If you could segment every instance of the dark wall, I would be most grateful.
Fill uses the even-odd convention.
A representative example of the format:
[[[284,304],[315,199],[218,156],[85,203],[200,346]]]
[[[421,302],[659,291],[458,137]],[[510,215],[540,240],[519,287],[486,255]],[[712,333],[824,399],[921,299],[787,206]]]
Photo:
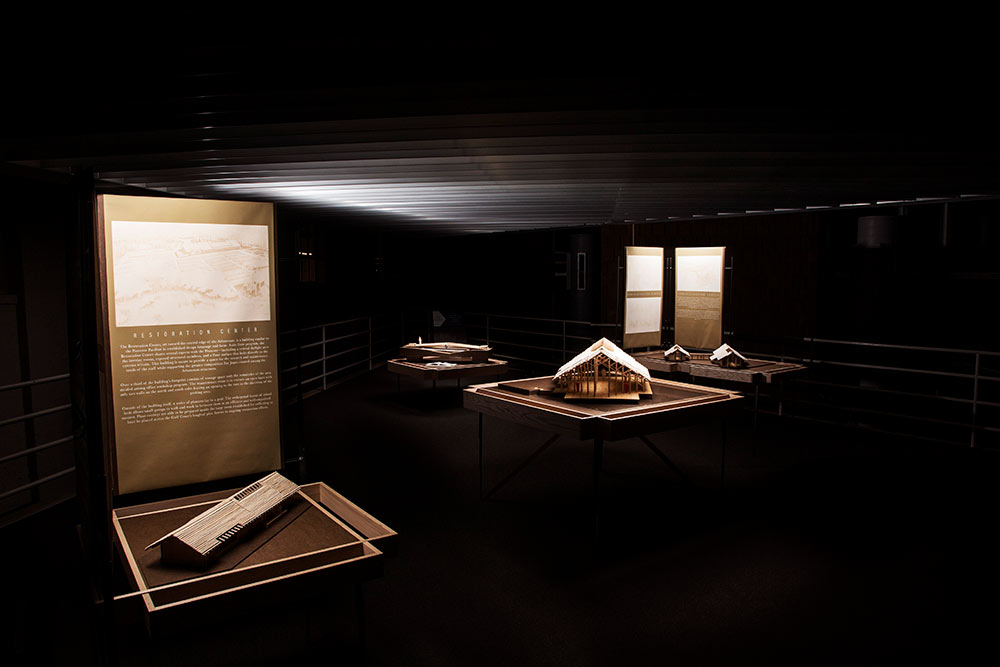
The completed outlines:
[[[1000,202],[992,199],[734,218],[602,227],[602,318],[612,322],[620,318],[625,245],[662,246],[669,256],[675,247],[724,245],[727,249],[726,294],[724,304],[724,329],[751,346],[762,340],[810,337],[921,346],[994,350],[1000,348],[992,313],[1000,292]],[[664,328],[673,325],[672,285],[668,285],[664,305]]]
[[[38,179],[25,175],[4,173],[0,180],[0,198],[5,204],[5,216],[0,228],[0,386],[66,374],[68,367],[67,318],[66,300],[67,232],[74,215],[72,192],[68,185]],[[71,433],[71,416],[67,409],[0,427],[0,457],[59,440]],[[33,455],[15,458],[0,464],[0,490],[8,490],[71,468],[74,464],[73,444],[66,442],[43,450]],[[67,404],[69,400],[69,385],[66,379],[25,388],[0,392],[0,421]],[[0,500],[0,524],[5,514],[57,502],[73,494],[74,476],[66,475],[52,482]]]
[[[943,204],[918,205],[878,212],[882,220],[871,220],[872,212],[853,215],[841,212],[824,216],[821,228],[821,280],[816,300],[820,306],[816,332],[823,337],[928,346],[997,349],[998,342],[992,309],[997,300],[1000,278],[1000,201],[972,201]]]
[[[404,236],[386,239],[385,245],[387,277],[394,290],[388,297],[390,302],[403,308],[449,310],[464,312],[498,313],[547,318],[588,319],[595,315],[600,278],[599,265],[595,260],[599,257],[599,237],[597,231],[581,229],[512,232],[454,237],[416,237]],[[585,252],[592,261],[585,262],[585,275],[581,283],[577,279],[577,256]]]
[[[603,228],[603,268],[602,317],[609,321],[621,320],[624,283],[624,248],[629,245],[665,247],[668,259],[677,247],[726,246],[726,265],[734,267],[725,274],[724,311],[724,329],[742,336],[774,337],[811,335],[815,329],[816,313],[816,287],[818,279],[818,217],[813,214],[749,217],[737,219],[684,221],[635,225],[610,225]],[[673,276],[668,272],[665,283],[664,326],[673,328]],[[665,335],[665,343],[669,344],[669,336]]]
[[[336,222],[297,220],[279,213],[279,249],[288,272],[281,274],[284,307],[315,323],[347,313],[422,311],[506,313],[524,316],[614,323],[622,320],[623,247],[634,244],[672,248],[724,245],[727,251],[724,329],[753,350],[759,342],[810,337],[912,345],[996,349],[999,344],[990,318],[1000,276],[1000,204],[992,199],[889,207],[847,209],[715,219],[445,237],[347,231]],[[315,283],[291,281],[285,274],[298,276],[295,235],[305,228],[316,238],[325,276]],[[664,306],[665,343],[673,323],[672,285],[668,285]],[[579,290],[576,261],[579,253],[587,253],[586,290]]]
[[[382,235],[362,229],[353,220],[280,207],[276,211],[276,240],[278,260],[278,317],[281,330],[306,327],[370,313],[380,308],[385,299],[385,275],[382,257]]]

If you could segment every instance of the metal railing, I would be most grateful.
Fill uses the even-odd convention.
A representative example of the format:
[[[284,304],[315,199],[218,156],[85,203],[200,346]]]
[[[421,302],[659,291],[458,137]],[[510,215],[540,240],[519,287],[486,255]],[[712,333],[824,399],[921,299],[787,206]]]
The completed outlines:
[[[470,313],[464,316],[468,339],[472,342],[482,343],[493,346],[495,358],[531,366],[553,366],[557,368],[601,337],[614,338],[618,330],[617,325],[574,320],[479,313]]]
[[[808,371],[789,375],[780,383],[780,397],[762,397],[761,410],[795,419],[823,422],[933,442],[1000,449],[1000,352],[992,351],[813,338],[746,337],[727,334],[727,341],[751,357],[803,363]],[[378,366],[395,353],[402,341],[406,317],[397,315],[399,322],[388,316],[356,318],[283,333],[282,372],[287,382],[282,388],[288,398],[311,395]],[[614,340],[620,331],[619,324],[490,313],[464,313],[461,318],[466,340],[493,346],[493,356],[533,371],[557,368],[601,336]]]
[[[406,336],[403,329],[414,328],[406,312],[391,316],[384,315],[360,317],[282,332],[282,342],[280,367],[283,379],[282,390],[287,400],[310,396],[379,366],[398,352]],[[470,313],[463,316],[463,326],[467,341],[488,344],[495,348],[493,357],[529,366],[540,367],[559,366],[599,337],[614,337],[618,325],[583,321],[495,314]],[[430,327],[421,334],[430,340],[435,333]]]
[[[286,401],[293,401],[327,389],[384,363],[399,347],[399,324],[393,317],[374,315],[326,323],[282,332],[279,366],[282,377],[281,388]]]
[[[794,418],[842,423],[889,434],[943,443],[981,447],[1000,447],[1000,352],[994,351],[804,337],[779,339],[741,339],[731,344],[751,356],[803,363],[810,369],[808,373],[788,377],[783,395],[784,413]]]
[[[41,486],[75,472],[75,465],[40,477],[29,474],[30,479],[25,483],[13,488],[0,490],[0,501],[27,491],[35,491]],[[39,445],[27,440],[25,449],[5,454],[0,458],[0,464],[4,464],[24,458],[34,457],[42,452],[73,441],[71,434]],[[0,420],[0,428],[35,421],[33,420],[71,410],[71,404],[65,403]],[[70,379],[67,373],[0,386],[0,393],[19,390],[24,391],[38,386]],[[29,472],[33,470],[33,466],[28,466]],[[35,501],[34,496],[31,502]]]
[[[735,337],[727,333],[727,339],[742,352],[754,357],[801,363],[807,367],[807,372],[790,375],[782,381],[778,395],[770,397],[775,407],[769,411],[796,419],[825,422],[933,442],[1000,449],[1000,352],[994,351],[839,340],[809,337],[795,338]],[[465,316],[470,341],[491,344],[497,358],[538,366],[557,367],[598,337],[614,338],[620,329],[614,324],[509,315],[477,313]]]

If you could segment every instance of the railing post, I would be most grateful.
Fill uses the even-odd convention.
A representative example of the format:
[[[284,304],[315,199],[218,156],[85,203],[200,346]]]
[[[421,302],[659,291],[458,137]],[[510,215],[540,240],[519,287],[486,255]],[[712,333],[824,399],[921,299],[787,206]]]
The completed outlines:
[[[975,441],[977,425],[977,412],[978,390],[978,386],[980,371],[980,352],[975,352],[975,360],[973,384],[972,411],[972,419],[970,439],[970,447],[975,447]]]
[[[326,350],[327,336],[326,325],[324,324],[321,329],[322,345],[321,347],[322,361],[323,390],[327,390],[327,369],[326,365],[327,357],[327,348]]]
[[[565,363],[567,354],[566,345],[566,322],[564,319],[561,324],[562,324],[562,362]]]

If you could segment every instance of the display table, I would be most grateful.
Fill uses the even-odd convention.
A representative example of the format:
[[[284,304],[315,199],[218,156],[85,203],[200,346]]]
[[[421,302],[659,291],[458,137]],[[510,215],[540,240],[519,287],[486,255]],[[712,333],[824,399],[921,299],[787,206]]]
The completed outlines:
[[[661,350],[636,353],[631,356],[651,371],[666,373],[681,373],[697,377],[703,377],[750,384],[771,383],[785,374],[796,371],[804,370],[806,366],[791,363],[752,359],[747,359],[748,364],[747,368],[726,368],[718,366],[707,359],[694,359],[687,361],[672,361],[665,359],[662,349]]]
[[[727,368],[718,366],[707,359],[692,359],[688,361],[672,361],[665,359],[662,349],[632,354],[633,358],[652,372],[670,375],[683,375],[735,383],[752,385],[754,392],[754,426],[756,427],[759,397],[761,385],[778,386],[778,412],[781,413],[780,382],[788,374],[805,370],[807,366],[792,363],[753,359],[747,359],[748,364],[747,368]]]
[[[502,360],[490,359],[484,362],[470,363],[428,362],[412,361],[402,358],[389,360],[387,364],[387,370],[397,375],[397,388],[398,390],[400,377],[404,375],[424,380],[431,379],[435,388],[438,380],[456,379],[460,387],[462,378],[479,377],[497,377],[507,372],[507,362]]]
[[[568,402],[546,393],[551,386],[551,376],[521,380],[475,385],[464,390],[463,406],[479,413],[479,444],[480,496],[484,499],[492,495],[535,459],[561,435],[593,441],[593,486],[595,534],[599,532],[600,477],[605,442],[637,437],[664,463],[679,476],[685,477],[668,457],[647,438],[651,434],[715,420],[721,427],[720,485],[724,485],[725,465],[725,423],[729,411],[741,395],[727,390],[656,379],[650,381],[653,397],[636,402]],[[483,415],[489,415],[551,433],[551,437],[491,490],[486,491],[483,421]]]
[[[297,501],[265,527],[231,549],[204,571],[162,564],[158,548],[145,550],[146,546],[234,493],[230,490],[117,509],[112,512],[115,542],[132,590],[115,597],[115,602],[140,601],[149,635],[203,623],[233,610],[258,608],[263,613],[274,605],[284,606],[332,585],[357,584],[381,575],[383,553],[394,550],[397,533],[321,482],[300,486]]]

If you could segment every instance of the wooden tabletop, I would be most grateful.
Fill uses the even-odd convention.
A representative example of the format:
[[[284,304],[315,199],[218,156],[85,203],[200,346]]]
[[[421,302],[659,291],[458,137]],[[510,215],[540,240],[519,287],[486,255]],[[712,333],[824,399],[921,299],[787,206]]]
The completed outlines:
[[[683,373],[693,376],[748,383],[771,383],[775,378],[791,372],[806,370],[805,366],[793,363],[754,359],[748,359],[748,368],[726,368],[718,366],[706,359],[694,359],[687,361],[670,361],[665,359],[663,350],[655,350],[633,354],[633,358],[651,371],[666,373]]]
[[[476,385],[463,390],[463,405],[468,409],[545,430],[583,439],[599,438],[617,440],[677,428],[722,415],[742,396],[737,392],[653,378],[651,382],[653,397],[635,402],[601,401],[569,401],[544,393],[532,393],[533,384],[543,391],[551,382],[550,376]]]
[[[485,362],[473,363],[463,363],[435,362],[425,362],[409,361],[405,359],[392,359],[387,362],[387,370],[397,374],[435,380],[502,375],[507,372],[507,361],[491,359]]]

